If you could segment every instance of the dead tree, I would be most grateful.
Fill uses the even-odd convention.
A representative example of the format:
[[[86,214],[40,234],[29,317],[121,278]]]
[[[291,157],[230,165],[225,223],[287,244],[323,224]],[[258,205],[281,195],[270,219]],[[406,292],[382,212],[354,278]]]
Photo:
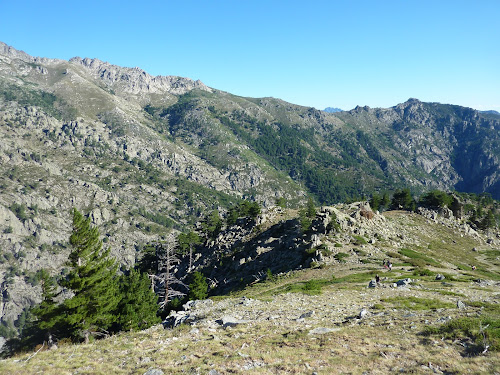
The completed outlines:
[[[175,272],[176,265],[180,263],[179,259],[176,255],[176,242],[174,237],[170,236],[166,241],[154,243],[156,253],[157,265],[157,273],[153,275],[149,275],[156,288],[159,297],[161,309],[165,309],[170,301],[175,298],[187,295],[178,289],[188,289],[188,287],[176,277]]]

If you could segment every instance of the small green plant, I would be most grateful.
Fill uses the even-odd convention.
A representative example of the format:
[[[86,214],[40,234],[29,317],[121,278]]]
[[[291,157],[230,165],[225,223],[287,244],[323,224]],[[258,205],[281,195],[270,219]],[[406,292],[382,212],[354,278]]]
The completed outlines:
[[[338,261],[340,262],[344,262],[347,260],[345,259],[349,257],[349,254],[341,252],[335,254],[334,258]]]
[[[362,245],[367,244],[367,242],[362,236],[354,235],[353,236],[353,243],[356,245]]]
[[[422,334],[427,335],[438,335],[445,338],[453,340],[467,338],[471,339],[474,345],[467,347],[466,351],[470,354],[480,354],[486,351],[496,352],[500,351],[500,319],[498,315],[495,316],[475,317],[465,317],[454,319],[438,327],[426,327]]]
[[[276,279],[276,278],[273,274],[270,268],[268,268],[266,272],[266,280],[273,281],[277,280]]]
[[[380,301],[387,302],[393,304],[395,308],[399,309],[418,310],[433,310],[441,308],[451,308],[455,307],[455,304],[434,299],[421,298],[417,297],[410,296],[408,297],[397,297],[385,298]]]
[[[333,253],[332,252],[325,243],[320,245],[315,248],[320,251],[323,256],[329,256]]]
[[[431,276],[435,275],[435,273],[427,269],[423,268],[419,268],[413,271],[413,273],[414,276]]]

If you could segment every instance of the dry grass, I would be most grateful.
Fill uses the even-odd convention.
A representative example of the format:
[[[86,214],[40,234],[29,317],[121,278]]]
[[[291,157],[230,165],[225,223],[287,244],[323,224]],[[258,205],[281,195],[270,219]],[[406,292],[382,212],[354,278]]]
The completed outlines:
[[[417,215],[391,213],[389,219],[409,224],[405,237],[421,244],[410,249],[438,261],[441,268],[433,268],[434,272],[447,273],[446,284],[435,281],[433,275],[414,275],[414,270],[407,267],[396,267],[392,272],[371,268],[361,263],[337,264],[328,267],[294,272],[275,280],[256,284],[230,296],[215,298],[214,308],[196,327],[182,326],[171,330],[158,326],[142,332],[124,333],[86,345],[61,345],[57,350],[26,353],[0,362],[0,374],[43,374],[54,375],[77,374],[143,374],[150,368],[160,369],[166,374],[208,374],[212,369],[221,374],[384,374],[402,373],[428,374],[440,371],[447,374],[494,374],[500,371],[500,355],[489,352],[476,356],[466,356],[460,343],[434,335],[422,336],[427,326],[439,327],[450,318],[481,316],[484,310],[498,312],[500,289],[495,283],[483,288],[472,281],[471,271],[459,269],[454,265],[473,262],[485,270],[477,276],[500,275],[496,262],[489,263],[485,252],[471,252],[471,248],[481,246],[473,239],[454,236],[450,229],[429,224]],[[251,321],[238,327],[224,329],[212,322],[228,312]],[[305,286],[309,280],[321,280],[318,294],[289,293],[296,286]],[[391,288],[390,284],[403,277],[417,278],[417,285],[408,288]],[[384,279],[380,288],[366,289],[367,281],[379,272]],[[333,330],[324,334],[310,334],[311,330],[321,327]],[[357,316],[363,307],[369,311],[367,318],[358,320]],[[457,309],[456,304],[458,299],[468,302],[466,309]],[[242,296],[253,298],[253,302],[247,306],[240,303]],[[316,311],[311,317],[299,319],[302,313]],[[397,252],[398,248],[387,248],[383,250]]]

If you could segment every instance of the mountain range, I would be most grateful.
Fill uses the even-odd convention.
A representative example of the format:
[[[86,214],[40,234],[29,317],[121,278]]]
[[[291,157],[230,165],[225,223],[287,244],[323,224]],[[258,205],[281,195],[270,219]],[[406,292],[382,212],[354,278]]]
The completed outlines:
[[[408,188],[417,195],[432,189],[453,190],[475,193],[488,193],[500,199],[500,114],[493,112],[482,112],[459,106],[410,100],[390,108],[357,107],[353,110],[331,113],[293,104],[274,98],[246,98],[209,87],[199,81],[173,76],[152,76],[141,69],[120,67],[95,59],[74,57],[68,61],[30,56],[0,42],[0,234],[2,290],[4,296],[0,306],[2,317],[11,318],[36,300],[33,294],[27,293],[25,279],[43,266],[59,273],[67,255],[71,208],[76,207],[88,214],[104,236],[104,241],[124,266],[132,266],[146,244],[164,236],[166,231],[182,231],[192,227],[209,212],[216,209],[223,212],[243,199],[256,201],[265,207],[273,206],[279,198],[289,207],[299,207],[310,196],[323,205],[355,200],[373,193]]]

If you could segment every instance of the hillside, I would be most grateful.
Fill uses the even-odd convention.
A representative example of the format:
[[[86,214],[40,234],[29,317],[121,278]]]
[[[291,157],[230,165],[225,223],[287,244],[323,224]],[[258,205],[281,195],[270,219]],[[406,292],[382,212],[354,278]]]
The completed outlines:
[[[408,187],[417,195],[433,188],[461,190],[478,193],[488,192],[499,199],[500,120],[497,115],[456,106],[422,102],[413,99],[388,109],[357,108],[349,112],[328,113],[270,98],[244,98],[209,87],[199,81],[173,76],[152,76],[139,68],[120,67],[95,59],[74,57],[68,61],[31,56],[0,42],[0,239],[0,316],[4,325],[13,324],[23,311],[40,301],[40,290],[36,277],[37,271],[45,267],[54,275],[64,277],[71,228],[70,211],[74,207],[89,215],[124,270],[144,256],[144,248],[154,241],[195,228],[198,222],[215,210],[223,215],[244,199],[258,202],[265,209],[259,225],[267,230],[255,238],[252,223],[245,223],[204,244],[196,267],[207,269],[222,262],[211,277],[221,293],[237,288],[236,277],[230,282],[219,273],[235,274],[240,264],[245,270],[240,287],[260,279],[269,267],[275,273],[311,266],[311,254],[303,255],[315,241],[312,235],[303,239],[297,211],[311,194],[319,204],[327,205],[354,200],[373,193]],[[274,208],[278,198],[287,206],[282,218]],[[244,249],[231,241],[241,239]]]
[[[500,290],[499,235],[489,239],[454,220],[424,209],[420,214],[392,210],[369,218],[359,215],[368,209],[364,203],[323,208],[317,215],[316,227],[335,211],[341,229],[323,233],[317,232],[318,253],[325,252],[312,268],[275,274],[228,296],[192,303],[182,311],[172,313],[169,322],[184,323],[170,330],[159,325],[138,333],[124,333],[85,345],[60,344],[56,350],[35,351],[0,362],[0,371],[15,374],[57,374],[62,372],[164,374],[190,373],[209,374],[247,373],[252,374],[296,373],[339,374],[348,372],[377,374],[396,373],[457,373],[492,374],[499,368]],[[393,263],[392,271],[385,268],[381,264],[388,259]],[[378,286],[374,281],[377,273],[381,278]],[[246,266],[235,261],[236,268]]]

